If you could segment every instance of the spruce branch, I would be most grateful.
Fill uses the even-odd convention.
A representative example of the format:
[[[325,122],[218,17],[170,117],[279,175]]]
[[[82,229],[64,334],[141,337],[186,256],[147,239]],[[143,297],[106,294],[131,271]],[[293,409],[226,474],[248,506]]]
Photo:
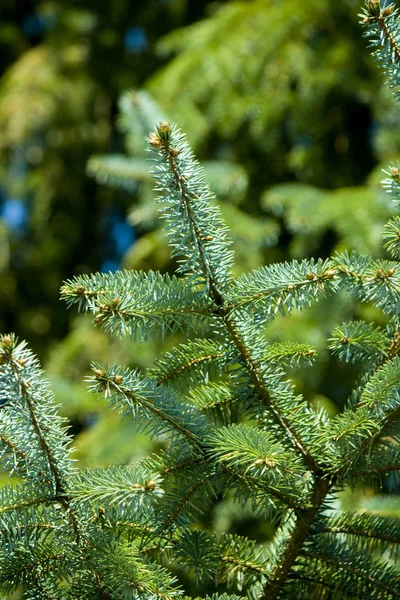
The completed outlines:
[[[320,298],[338,290],[338,272],[334,263],[331,259],[325,260],[317,260],[311,259],[300,261],[295,260],[290,263],[280,263],[258,269],[235,280],[229,291],[227,311],[247,308],[251,314],[257,313],[257,323],[261,324],[265,321],[273,320],[279,313],[285,316],[295,310],[300,310],[311,305]]]
[[[91,469],[77,473],[70,482],[71,494],[75,500],[119,505],[123,509],[126,505],[139,511],[140,507],[150,508],[153,502],[162,496],[164,492],[161,486],[162,478],[156,473],[151,473],[144,466],[138,465],[134,467],[110,467],[106,469]]]
[[[306,503],[307,494],[302,477],[304,473],[301,461],[264,431],[251,427],[232,425],[228,427],[221,427],[207,437],[206,442],[212,455],[220,462],[228,467],[230,472],[235,474],[251,488],[258,487],[263,487],[266,492],[277,497],[285,503],[301,505],[300,498]]]
[[[385,566],[381,561],[373,560],[368,556],[353,549],[350,551],[339,544],[331,545],[318,541],[311,540],[309,547],[302,549],[300,553],[303,557],[313,560],[334,571],[334,577],[343,578],[345,583],[349,586],[348,590],[350,594],[354,592],[365,598],[378,598],[384,600],[400,598],[400,582],[397,570],[390,566]],[[309,562],[306,570],[310,570]],[[315,568],[310,567],[315,573]]]
[[[188,400],[192,404],[203,414],[205,414],[208,420],[213,423],[220,423],[227,424],[240,419],[240,415],[246,417],[257,416],[259,413],[259,403],[255,401],[247,386],[242,384],[233,385],[225,382],[212,382],[205,384],[200,384],[188,392]]]
[[[119,541],[103,532],[98,538],[97,542],[88,558],[100,579],[102,589],[112,597],[119,597],[133,599],[139,596],[150,597],[156,597],[162,600],[168,600],[182,594],[180,587],[176,584],[176,580],[163,568],[146,559],[135,544]]]
[[[95,364],[93,365],[94,377],[89,378],[91,384],[91,391],[100,392],[104,391],[111,407],[122,410],[124,416],[131,415],[143,429],[151,430],[153,435],[158,435],[162,433],[179,434],[201,449],[200,439],[202,428],[205,432],[206,421],[195,408],[183,408],[177,401],[176,395],[170,387],[162,386],[150,378],[145,378],[138,373],[127,368],[123,369],[115,366],[110,368]]]
[[[384,357],[388,356],[388,351],[389,341],[385,332],[382,328],[360,321],[352,321],[336,328],[332,333],[331,343],[329,347],[334,355],[349,362],[354,362],[358,361],[363,362],[378,360]]]
[[[400,272],[398,263],[393,261],[381,260],[374,260],[369,257],[360,255],[354,252],[350,254],[346,252],[335,257],[335,261],[339,274],[339,284],[340,288],[349,290],[357,300],[364,302],[370,302],[385,313],[396,317],[399,313],[400,279]]]
[[[181,133],[164,121],[148,139],[156,156],[154,170],[173,256],[179,260],[181,278],[131,272],[78,277],[65,283],[61,295],[66,302],[94,315],[94,322],[114,334],[145,340],[184,330],[199,335],[164,354],[146,375],[132,369],[94,364],[91,390],[104,393],[111,406],[130,416],[154,436],[162,435],[166,450],[132,465],[75,472],[68,456],[68,437],[35,360],[9,336],[0,337],[0,453],[4,465],[25,480],[21,487],[0,489],[0,580],[8,592],[23,584],[27,597],[61,599],[121,598],[170,600],[184,593],[163,565],[176,561],[200,582],[224,584],[259,600],[280,600],[298,597],[386,600],[400,598],[399,570],[377,558],[377,550],[396,558],[400,539],[398,521],[375,515],[332,511],[332,499],[337,488],[358,478],[364,482],[400,471],[400,330],[399,319],[400,275],[398,262],[344,253],[327,260],[305,260],[264,267],[234,280],[229,236],[201,171]],[[360,362],[366,369],[347,409],[333,419],[309,405],[287,378],[286,367],[312,364],[316,351],[306,343],[267,343],[264,326],[279,316],[285,317],[342,290],[390,315],[387,330],[355,320],[336,328],[330,341],[332,353],[348,361]],[[254,514],[268,515],[277,527],[272,543],[259,545],[246,538],[208,532],[209,522],[199,523],[198,516],[232,493]],[[395,87],[399,84],[400,29],[394,18],[400,16],[391,4],[383,9],[379,0],[368,0],[364,20]],[[387,249],[397,258],[400,221],[396,216],[386,227]],[[391,196],[400,198],[400,175],[394,166],[389,171]],[[126,163],[113,168],[116,180],[129,180]],[[239,600],[224,594],[206,600]]]
[[[400,398],[399,393],[400,371],[400,357],[396,357],[388,361],[370,377],[361,394],[356,410],[348,409],[327,423],[323,434],[320,439],[321,445],[332,449],[331,458],[327,458],[328,468],[338,475],[346,473],[368,450],[382,435],[388,425],[397,421],[400,413]]]
[[[399,72],[400,56],[400,29],[398,19],[399,11],[393,3],[383,7],[380,0],[368,0],[362,14],[362,22],[366,27],[365,36],[369,39],[371,47],[374,48],[374,55],[376,59],[383,67],[389,78],[388,84],[391,89],[396,89],[400,82]]]
[[[384,227],[383,238],[385,242],[384,246],[392,256],[396,259],[400,258],[400,216],[396,216],[391,219],[388,222]]]
[[[193,515],[202,514],[211,503],[211,499],[214,499],[217,495],[215,487],[216,482],[214,474],[209,467],[204,469],[193,477],[187,479],[185,490],[174,490],[166,498],[167,501],[160,516],[164,516],[162,521],[161,530],[171,527],[174,529],[178,525],[182,526],[186,525],[193,519]]]
[[[390,197],[394,205],[398,207],[400,204],[400,174],[398,166],[393,163],[389,168],[383,171],[387,177],[382,181],[382,184],[387,193]],[[388,225],[384,229],[384,238],[388,228],[392,228],[392,234],[397,235],[396,227],[398,223],[398,216],[396,216],[388,221]],[[395,243],[394,248],[395,250],[396,245]]]
[[[24,486],[18,485],[15,488],[10,485],[4,485],[0,490],[0,517],[3,513],[18,511],[27,507],[44,505],[59,504],[59,499],[49,494],[47,489],[46,491],[46,495],[38,496],[37,491],[32,485],[25,485]]]
[[[349,547],[354,548],[375,554],[378,550],[382,553],[386,551],[387,547],[391,549],[391,555],[397,556],[400,540],[400,524],[397,518],[386,517],[365,513],[339,512],[316,523],[312,535],[322,535],[329,534],[334,539],[338,535],[345,535],[348,539],[347,543]],[[372,540],[375,542],[372,546],[368,540]]]
[[[262,360],[269,362],[275,362],[284,367],[303,366],[312,366],[317,356],[315,348],[308,344],[296,342],[277,342],[268,346],[266,354]]]
[[[148,273],[121,271],[115,274],[97,274],[77,277],[70,281],[65,282],[61,290],[61,296],[69,306],[77,303],[78,309],[95,314],[94,322],[109,332],[120,336],[127,335],[134,339],[148,340],[158,336],[165,337],[166,333],[196,327],[212,318],[215,305],[195,289],[188,286],[185,282],[174,277],[151,272]]]
[[[400,478],[400,447],[398,443],[391,443],[384,438],[380,438],[379,442],[374,445],[370,453],[366,456],[362,456],[358,462],[353,466],[349,472],[349,477],[353,480],[359,478],[364,482],[375,481],[377,478],[379,482],[390,473],[395,475],[395,481]],[[386,430],[384,435],[387,435]]]
[[[253,542],[244,537],[224,534],[220,538],[211,532],[196,530],[189,530],[178,536],[174,546],[174,552],[178,559],[180,565],[186,570],[193,570],[197,581],[207,583],[213,580],[218,584],[225,582],[230,587],[234,587],[242,591],[262,581],[265,577],[265,552]]]
[[[170,383],[180,387],[187,387],[188,384],[195,384],[203,381],[207,381],[212,376],[220,376],[224,367],[229,361],[230,357],[230,348],[225,346],[219,341],[208,339],[199,339],[175,346],[170,352],[164,354],[161,358],[156,360],[154,368],[149,373],[154,377],[159,385]]]
[[[66,433],[64,421],[58,416],[51,393],[40,369],[36,358],[26,347],[25,343],[18,344],[15,336],[3,335],[0,339],[0,392],[4,389],[8,397],[2,420],[7,425],[6,431],[13,432],[23,449],[22,452],[29,456],[28,469],[24,468],[22,472],[29,479],[39,477],[45,486],[44,495],[53,496],[63,507],[67,514],[74,532],[76,543],[80,542],[79,519],[70,506],[67,496],[67,478],[73,471],[68,446],[70,441]],[[22,458],[21,449],[15,454],[16,460]],[[38,466],[32,469],[33,457]],[[22,422],[26,425],[21,428]]]
[[[267,581],[263,591],[262,600],[277,600],[280,596],[281,592],[285,585],[293,567],[308,537],[314,522],[319,512],[332,485],[332,483],[326,478],[316,475],[309,502],[312,506],[297,513],[293,513],[288,520],[288,525],[284,525],[281,538],[277,537],[276,552],[271,562],[269,569]]]
[[[193,282],[202,281],[216,303],[219,307],[223,300],[223,293],[231,278],[232,253],[229,249],[230,243],[227,234],[227,229],[217,208],[209,203],[214,198],[205,182],[202,171],[180,131],[165,121],[157,127],[156,131],[149,136],[149,143],[157,153],[159,157],[152,172],[158,183],[158,190],[164,193],[160,200],[164,205],[160,212],[162,217],[167,221],[167,237],[173,248],[172,257],[178,257],[181,263],[179,273],[191,273]]]
[[[238,317],[238,309],[232,316],[230,306],[224,295],[229,296],[231,279],[228,275],[232,258],[226,234],[226,228],[219,215],[210,204],[210,195],[203,182],[202,175],[182,134],[167,123],[162,123],[149,137],[149,143],[158,153],[159,159],[153,172],[159,188],[166,194],[161,200],[168,206],[162,211],[162,215],[167,221],[168,237],[174,248],[173,256],[183,256],[181,271],[193,273],[194,282],[201,272],[206,291],[218,308],[215,313],[222,321],[238,351],[241,359],[249,372],[254,386],[261,401],[269,410],[275,422],[281,426],[296,449],[301,453],[309,468],[318,470],[317,463],[300,438],[288,417],[279,410],[264,382],[260,370],[244,342],[243,324]],[[319,266],[321,274],[313,263],[310,271],[302,274],[301,282],[317,282],[316,289],[324,291],[326,287],[324,281],[334,279],[335,273],[328,263]]]

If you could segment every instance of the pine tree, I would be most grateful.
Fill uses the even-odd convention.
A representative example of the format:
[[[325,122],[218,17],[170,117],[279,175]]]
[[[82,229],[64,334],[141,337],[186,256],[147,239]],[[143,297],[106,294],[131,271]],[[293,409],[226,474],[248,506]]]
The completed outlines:
[[[109,405],[167,444],[165,450],[130,465],[79,471],[71,458],[67,424],[60,418],[46,379],[30,351],[11,334],[0,337],[0,442],[2,466],[16,479],[0,490],[0,587],[6,595],[23,586],[25,598],[48,599],[172,598],[185,592],[172,573],[175,565],[223,591],[212,599],[229,600],[225,591],[262,599],[389,599],[400,598],[400,578],[396,554],[400,543],[399,519],[338,509],[337,496],[344,486],[375,483],[399,471],[400,351],[399,293],[400,217],[390,220],[384,231],[386,246],[394,260],[377,260],[354,252],[263,267],[236,279],[232,273],[233,255],[229,233],[184,136],[175,126],[163,121],[148,138],[166,234],[179,266],[177,276],[129,271],[78,277],[65,283],[61,292],[64,301],[94,315],[94,323],[112,334],[146,340],[183,330],[188,340],[163,354],[147,374],[119,366],[94,364],[90,388],[105,395]],[[365,371],[342,413],[334,418],[310,406],[289,381],[286,368],[291,365],[311,366],[316,352],[304,342],[269,344],[263,328],[273,320],[285,317],[341,290],[382,310],[387,319],[386,329],[360,320],[336,327],[329,342],[332,352],[342,360],[360,363]],[[218,534],[200,524],[200,514],[229,493],[257,514],[267,515],[277,528],[272,542],[260,545],[242,535]],[[399,84],[400,44],[399,14],[392,5],[381,8],[379,0],[369,0],[362,16],[372,43],[388,72],[391,88]],[[386,185],[395,202],[400,203],[400,169],[394,165],[388,169]]]

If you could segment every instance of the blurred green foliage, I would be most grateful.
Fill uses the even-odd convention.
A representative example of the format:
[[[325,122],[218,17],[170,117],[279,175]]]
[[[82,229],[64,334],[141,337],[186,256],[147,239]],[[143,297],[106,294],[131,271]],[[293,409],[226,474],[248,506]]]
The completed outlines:
[[[0,211],[0,331],[16,331],[42,358],[64,412],[72,421],[77,457],[82,465],[127,463],[151,448],[149,440],[135,436],[129,424],[118,425],[95,398],[87,395],[82,381],[91,361],[111,360],[137,367],[150,365],[157,348],[112,340],[92,326],[87,318],[69,316],[57,298],[61,280],[100,269],[107,256],[110,211],[118,209],[123,221],[134,226],[138,240],[125,251],[121,267],[167,270],[174,269],[154,217],[154,195],[146,164],[144,137],[158,119],[167,117],[183,128],[204,166],[235,240],[239,269],[245,271],[270,262],[315,255],[320,257],[345,248],[376,254],[381,253],[380,233],[392,210],[380,189],[380,166],[399,155],[400,115],[383,83],[383,78],[366,49],[358,22],[359,0],[308,0],[196,1],[62,0],[23,3],[18,11],[10,0],[0,6],[0,37],[2,77],[0,81],[0,184],[3,201]],[[310,401],[323,404],[333,413],[340,406],[357,374],[356,367],[339,366],[326,352],[326,341],[334,327],[346,319],[368,315],[381,319],[369,306],[358,307],[343,298],[332,303],[327,300],[291,320],[290,327],[272,325],[267,332],[273,341],[301,340],[316,347],[320,359],[306,377],[295,382]],[[27,223],[20,230],[10,227],[4,211],[8,199],[17,199],[26,207]],[[216,509],[214,517],[220,523],[228,518]]]
[[[116,102],[123,89],[140,85],[162,62],[153,52],[154,43],[162,35],[203,15],[208,3],[171,2],[130,2],[126,0],[103,2],[56,0],[52,2],[19,2],[17,7],[7,0],[0,7],[0,43],[7,49],[0,59],[3,75],[0,82],[0,163],[1,189],[5,202],[10,199],[19,201],[10,210],[27,210],[29,220],[22,232],[11,230],[6,238],[0,227],[0,248],[7,244],[12,252],[8,270],[4,270],[8,250],[2,251],[0,283],[1,294],[0,330],[16,330],[29,340],[42,357],[49,351],[49,342],[61,339],[69,329],[64,309],[57,301],[60,282],[69,275],[97,270],[104,259],[107,231],[105,221],[111,206],[117,204],[124,211],[131,200],[127,197],[115,197],[85,176],[86,164],[91,155],[119,143],[113,133]]]

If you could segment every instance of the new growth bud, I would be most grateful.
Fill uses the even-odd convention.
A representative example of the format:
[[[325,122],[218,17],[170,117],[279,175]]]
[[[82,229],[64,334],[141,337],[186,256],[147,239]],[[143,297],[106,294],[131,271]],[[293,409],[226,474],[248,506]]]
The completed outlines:
[[[170,138],[171,132],[171,127],[169,123],[167,122],[163,122],[157,127],[157,131],[159,138],[166,142],[168,142]]]
[[[158,136],[154,133],[150,133],[149,136],[149,143],[154,147],[160,147],[162,146],[162,142]]]
[[[157,486],[156,482],[153,480],[149,480],[145,485],[145,490],[150,491],[154,491]]]
[[[94,374],[97,379],[101,379],[105,377],[105,371],[102,369],[95,369],[94,372]]]
[[[382,17],[385,17],[389,16],[394,13],[395,8],[394,4],[392,4],[388,6],[382,11]]]
[[[171,132],[171,127],[168,122],[164,122],[157,126],[156,131],[149,134],[149,143],[154,147],[158,148],[168,146],[170,138]],[[175,156],[179,154],[179,150],[174,148],[171,152],[173,152]]]
[[[398,168],[393,166],[391,169],[391,172],[394,179],[399,179],[400,173]]]
[[[9,350],[11,349],[13,344],[11,336],[7,335],[3,335],[1,339],[1,345],[4,350]]]
[[[368,15],[374,17],[379,16],[381,9],[380,0],[369,0],[367,7]]]
[[[312,280],[314,280],[318,278],[316,274],[312,272],[308,272],[306,275],[306,278],[311,281]]]

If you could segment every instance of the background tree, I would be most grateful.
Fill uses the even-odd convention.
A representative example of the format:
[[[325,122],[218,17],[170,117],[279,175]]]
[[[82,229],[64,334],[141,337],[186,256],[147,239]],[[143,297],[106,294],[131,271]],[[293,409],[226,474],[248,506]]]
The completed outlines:
[[[114,221],[124,224],[124,212],[130,201],[127,197],[112,197],[103,189],[99,188],[85,175],[86,163],[92,153],[106,150],[109,145],[118,144],[112,133],[118,95],[125,88],[140,85],[161,62],[153,53],[154,42],[164,33],[201,17],[209,3],[115,2],[97,3],[81,1],[71,3],[59,1],[19,3],[17,11],[14,3],[1,3],[2,35],[0,42],[8,49],[2,56],[4,73],[0,85],[0,126],[1,134],[0,161],[2,177],[2,220],[6,223],[8,234],[2,224],[1,322],[29,337],[39,353],[43,353],[49,338],[61,339],[67,331],[67,321],[56,300],[60,280],[74,273],[94,271],[114,259],[111,238]],[[125,249],[134,238],[128,228]]]

